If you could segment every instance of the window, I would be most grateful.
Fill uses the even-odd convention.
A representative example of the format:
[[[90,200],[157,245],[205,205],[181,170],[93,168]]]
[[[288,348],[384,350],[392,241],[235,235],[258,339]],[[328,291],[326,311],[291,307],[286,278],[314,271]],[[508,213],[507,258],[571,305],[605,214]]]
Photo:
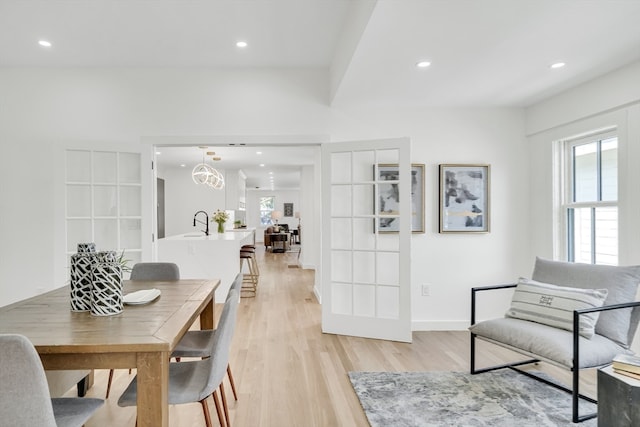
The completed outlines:
[[[596,264],[618,265],[618,188],[617,184],[618,168],[618,140],[614,133],[607,133],[565,142],[567,164],[565,169],[566,193],[564,199],[563,213],[566,219],[566,248],[568,261]]]
[[[265,226],[271,225],[271,214],[274,209],[275,201],[275,196],[271,196],[267,197],[260,197],[260,225]]]

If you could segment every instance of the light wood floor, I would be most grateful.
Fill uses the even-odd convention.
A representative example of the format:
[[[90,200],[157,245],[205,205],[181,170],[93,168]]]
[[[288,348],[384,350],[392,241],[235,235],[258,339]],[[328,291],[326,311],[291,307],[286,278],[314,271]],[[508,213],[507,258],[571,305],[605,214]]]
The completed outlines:
[[[297,253],[265,253],[263,247],[258,250],[261,277],[257,296],[253,298],[242,298],[238,314],[238,322],[232,347],[231,365],[240,399],[235,403],[225,378],[231,413],[231,424],[235,427],[291,427],[369,426],[347,376],[348,371],[467,371],[469,364],[469,337],[466,331],[446,332],[414,332],[412,345],[401,343],[322,334],[320,325],[321,309],[313,293],[313,271],[289,267],[297,262]],[[134,426],[136,408],[119,408],[116,400],[134,375],[122,369],[116,370],[110,398],[86,426]],[[170,406],[170,426],[205,426],[200,404]],[[502,363],[510,358],[508,351],[481,345],[479,363],[485,364]],[[96,371],[95,384],[87,395],[104,398],[108,371]],[[595,375],[588,375],[583,390],[593,393]],[[544,366],[543,370],[566,377],[565,373]],[[214,425],[218,423],[213,405],[209,399]]]

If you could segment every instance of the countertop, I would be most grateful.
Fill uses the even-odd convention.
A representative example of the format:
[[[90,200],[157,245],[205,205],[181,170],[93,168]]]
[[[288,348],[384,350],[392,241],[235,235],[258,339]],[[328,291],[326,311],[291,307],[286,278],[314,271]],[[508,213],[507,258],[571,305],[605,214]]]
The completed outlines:
[[[238,229],[232,231],[228,231],[224,233],[219,233],[214,229],[208,236],[203,233],[205,232],[196,232],[188,233],[166,237],[163,239],[159,239],[159,241],[166,240],[177,240],[200,241],[225,241],[242,240],[253,234],[253,230],[249,229],[242,230]]]

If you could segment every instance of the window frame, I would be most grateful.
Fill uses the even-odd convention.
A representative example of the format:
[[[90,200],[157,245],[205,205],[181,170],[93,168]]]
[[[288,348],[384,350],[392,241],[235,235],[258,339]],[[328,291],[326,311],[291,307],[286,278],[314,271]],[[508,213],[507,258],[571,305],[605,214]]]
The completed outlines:
[[[572,214],[577,209],[590,208],[592,217],[591,238],[591,255],[590,263],[596,264],[597,242],[595,238],[595,211],[599,208],[615,207],[619,214],[619,198],[620,190],[619,186],[620,150],[620,136],[616,128],[610,128],[573,138],[561,139],[560,151],[561,155],[560,163],[562,167],[561,175],[563,183],[562,187],[559,213],[561,226],[560,243],[562,259],[571,262],[575,262],[574,231],[572,224]],[[598,142],[597,149],[597,201],[584,201],[578,202],[574,201],[575,187],[575,159],[572,152],[576,146]],[[616,180],[617,194],[615,200],[602,201],[602,177],[601,146],[602,142],[615,137],[617,141],[617,158],[616,163],[617,173]],[[619,264],[620,232],[619,228],[620,220],[618,215],[617,222],[617,241],[618,249],[616,255],[616,264]]]
[[[263,226],[268,227],[268,226],[273,224],[273,221],[271,219],[271,214],[275,209],[276,197],[274,196],[263,196],[259,197],[259,221],[261,226]],[[270,209],[262,209],[264,199],[271,199],[272,201],[272,208]],[[263,220],[263,212],[269,212],[268,219],[269,217],[269,223],[264,225]]]

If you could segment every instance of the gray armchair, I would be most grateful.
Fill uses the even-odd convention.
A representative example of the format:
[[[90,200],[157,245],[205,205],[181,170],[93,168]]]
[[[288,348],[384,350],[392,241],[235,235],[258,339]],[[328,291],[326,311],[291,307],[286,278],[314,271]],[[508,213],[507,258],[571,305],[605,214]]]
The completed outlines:
[[[50,398],[49,390],[43,366],[33,344],[23,335],[3,334],[0,337],[0,412],[2,425],[13,426],[36,426],[43,427],[82,426],[104,403],[102,399],[86,398]]]
[[[537,258],[531,280],[521,279],[518,284],[490,286],[473,288],[471,294],[471,345],[470,370],[473,375],[507,367],[572,394],[572,422],[577,423],[594,417],[598,414],[579,415],[578,410],[580,397],[597,404],[595,399],[579,394],[579,373],[581,369],[602,367],[610,363],[617,354],[632,353],[630,347],[640,320],[640,302],[634,301],[640,280],[640,266],[623,267],[559,262]],[[490,292],[497,289],[522,288],[535,286],[541,289],[539,294],[527,290],[527,298],[535,297],[526,303],[525,316],[539,316],[533,321],[524,319],[518,312],[519,297],[512,299],[512,305],[505,317],[476,322],[476,294]],[[476,339],[501,346],[524,355],[529,359],[510,364],[480,368],[476,366]],[[571,388],[561,386],[516,368],[522,364],[546,362],[573,372]],[[589,295],[599,295],[601,300],[595,305]],[[543,312],[550,306],[555,306],[553,315]],[[579,304],[591,307],[581,308],[567,308]]]

